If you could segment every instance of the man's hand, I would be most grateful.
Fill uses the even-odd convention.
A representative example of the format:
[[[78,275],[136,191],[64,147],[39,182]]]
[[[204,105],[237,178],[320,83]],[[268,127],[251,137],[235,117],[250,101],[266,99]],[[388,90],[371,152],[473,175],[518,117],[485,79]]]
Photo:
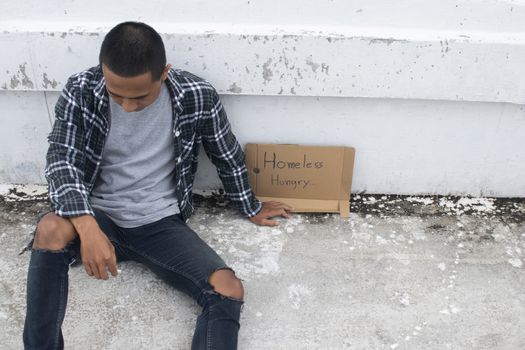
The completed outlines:
[[[98,279],[107,280],[109,277],[106,268],[110,271],[113,276],[117,276],[117,270],[115,250],[113,246],[105,234],[100,228],[94,217],[89,215],[69,219],[75,227],[80,239],[81,258],[86,272],[89,276],[93,276]]]
[[[250,218],[249,220],[258,225],[265,226],[277,226],[278,222],[274,220],[267,220],[270,218],[277,216],[281,216],[287,218],[289,217],[289,212],[291,212],[292,208],[286,204],[280,202],[272,201],[263,202],[261,211],[255,216]]]

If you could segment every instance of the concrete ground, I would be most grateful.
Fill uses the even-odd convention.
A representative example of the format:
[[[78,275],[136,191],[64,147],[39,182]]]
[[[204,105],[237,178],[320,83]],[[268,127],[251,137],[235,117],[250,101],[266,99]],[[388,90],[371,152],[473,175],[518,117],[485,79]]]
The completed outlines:
[[[523,200],[438,197],[414,197],[354,195],[349,220],[330,214],[297,214],[286,220],[281,220],[278,228],[257,227],[240,217],[219,198],[198,200],[196,212],[189,223],[237,272],[244,281],[246,302],[241,318],[239,349],[525,349],[525,290],[524,257],[525,247],[525,204]],[[171,289],[137,263],[121,263],[119,276],[103,283],[88,277],[80,266],[70,270],[70,297],[64,328],[67,349],[189,349],[196,318],[201,310],[194,301],[180,292]],[[18,191],[0,198],[0,329],[0,349],[21,349],[21,335],[25,310],[25,283],[29,254],[18,255],[34,227],[34,214],[46,205],[41,199],[30,200]]]

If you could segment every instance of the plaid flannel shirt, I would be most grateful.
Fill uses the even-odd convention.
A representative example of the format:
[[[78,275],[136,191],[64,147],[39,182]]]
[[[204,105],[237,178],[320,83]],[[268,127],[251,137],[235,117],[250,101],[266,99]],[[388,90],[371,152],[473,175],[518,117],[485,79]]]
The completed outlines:
[[[216,167],[227,196],[246,217],[253,217],[261,210],[261,204],[256,198],[249,184],[243,151],[232,132],[224,109],[214,88],[206,81],[188,72],[170,69],[166,82],[171,98],[174,124],[173,131],[176,159],[175,158],[176,194],[183,219],[187,220],[193,212],[192,199],[193,181],[197,167],[199,148],[202,143],[208,156]],[[105,81],[99,65],[70,77],[56,105],[55,112],[56,118],[51,132],[48,137],[49,147],[47,152],[45,174],[49,187],[49,197],[56,214],[63,217],[73,217],[87,214],[94,215],[89,199],[99,171],[104,145],[110,126],[109,99],[105,86]]]

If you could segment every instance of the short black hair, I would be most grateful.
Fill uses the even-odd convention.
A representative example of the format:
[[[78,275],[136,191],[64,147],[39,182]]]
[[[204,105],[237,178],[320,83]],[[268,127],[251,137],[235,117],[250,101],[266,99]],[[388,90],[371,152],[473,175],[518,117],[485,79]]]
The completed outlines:
[[[153,81],[159,80],[166,65],[166,59],[165,48],[161,37],[153,28],[146,24],[139,22],[127,21],[117,25],[108,32],[102,43],[99,56],[99,61],[100,65],[105,64],[111,71],[120,76],[127,77],[131,77],[151,72]]]

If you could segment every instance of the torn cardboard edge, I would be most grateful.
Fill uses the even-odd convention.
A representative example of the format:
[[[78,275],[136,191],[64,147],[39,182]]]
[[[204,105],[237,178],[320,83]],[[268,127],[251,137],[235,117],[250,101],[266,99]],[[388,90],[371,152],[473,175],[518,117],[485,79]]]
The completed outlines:
[[[338,213],[343,217],[348,217],[350,212],[350,199],[355,153],[355,149],[351,147],[313,146],[282,144],[246,144],[245,154],[250,183],[258,199],[262,201],[279,201],[290,205],[295,212],[329,212]]]

